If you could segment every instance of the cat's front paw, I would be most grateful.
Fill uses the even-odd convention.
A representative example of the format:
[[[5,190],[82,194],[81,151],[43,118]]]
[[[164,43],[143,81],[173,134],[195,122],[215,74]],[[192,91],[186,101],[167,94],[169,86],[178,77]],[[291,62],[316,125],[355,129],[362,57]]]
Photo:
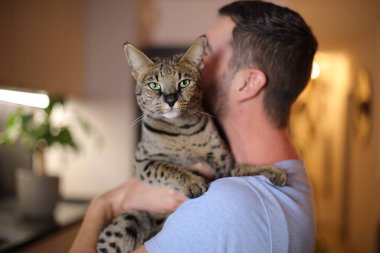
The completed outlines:
[[[271,171],[268,176],[268,179],[274,184],[280,186],[285,186],[287,182],[288,178],[287,177],[287,173],[284,171],[274,166],[273,167]]]
[[[183,191],[186,196],[190,198],[195,198],[200,196],[207,191],[208,187],[208,183],[206,179],[202,177],[194,175],[186,184],[183,188]]]

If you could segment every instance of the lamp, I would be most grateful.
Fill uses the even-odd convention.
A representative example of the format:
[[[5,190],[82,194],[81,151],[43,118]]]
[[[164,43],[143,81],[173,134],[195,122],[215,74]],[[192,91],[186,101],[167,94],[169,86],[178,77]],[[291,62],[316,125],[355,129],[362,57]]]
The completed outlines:
[[[20,91],[5,89],[0,89],[0,101],[22,105],[23,105],[40,108],[44,108],[48,107],[50,101],[48,95],[44,92],[30,92]]]

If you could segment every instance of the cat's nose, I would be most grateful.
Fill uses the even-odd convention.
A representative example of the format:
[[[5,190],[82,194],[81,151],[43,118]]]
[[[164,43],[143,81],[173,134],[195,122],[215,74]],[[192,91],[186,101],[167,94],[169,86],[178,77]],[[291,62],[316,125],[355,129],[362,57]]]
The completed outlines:
[[[176,93],[172,93],[174,94],[164,94],[163,97],[164,101],[171,107],[173,107],[175,103],[178,99],[178,94]]]

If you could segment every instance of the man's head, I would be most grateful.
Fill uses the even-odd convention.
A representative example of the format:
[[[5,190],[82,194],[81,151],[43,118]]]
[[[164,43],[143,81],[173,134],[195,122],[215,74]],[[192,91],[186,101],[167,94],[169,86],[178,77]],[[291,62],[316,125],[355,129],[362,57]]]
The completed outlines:
[[[208,34],[210,46],[206,60],[206,66],[204,74],[205,79],[206,97],[217,114],[221,116],[228,112],[228,102],[231,82],[236,81],[236,75],[245,74],[239,81],[248,83],[252,80],[255,93],[251,93],[251,97],[245,93],[245,98],[253,98],[262,92],[264,112],[273,125],[279,128],[286,127],[291,106],[305,86],[310,76],[313,58],[317,48],[317,42],[310,29],[300,15],[290,9],[265,2],[257,1],[237,1],[222,7],[219,11],[220,17],[215,26]]]

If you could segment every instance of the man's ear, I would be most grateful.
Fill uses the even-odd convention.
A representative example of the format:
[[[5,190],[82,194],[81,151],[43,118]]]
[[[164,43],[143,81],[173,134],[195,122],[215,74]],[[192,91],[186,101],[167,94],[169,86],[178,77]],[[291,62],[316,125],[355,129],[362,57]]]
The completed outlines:
[[[267,80],[265,74],[260,70],[256,68],[249,68],[245,70],[244,69],[242,81],[237,88],[237,90],[239,102],[242,102],[249,99],[256,97],[265,86],[267,82]]]
[[[135,47],[131,44],[127,42],[128,43],[125,43],[123,48],[124,48],[125,55],[130,66],[131,66],[132,72],[133,77],[137,80],[137,77],[149,67],[155,64],[154,63],[154,62],[142,52]]]

